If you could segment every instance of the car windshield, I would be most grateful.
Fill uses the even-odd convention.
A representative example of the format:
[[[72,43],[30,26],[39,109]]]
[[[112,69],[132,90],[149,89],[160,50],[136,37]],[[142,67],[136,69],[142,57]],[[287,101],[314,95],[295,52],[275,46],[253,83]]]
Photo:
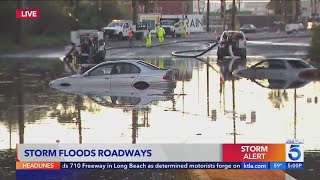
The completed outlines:
[[[176,21],[170,20],[164,20],[160,22],[160,25],[165,25],[174,26],[175,22]]]
[[[147,63],[143,61],[139,61],[138,64],[140,64],[144,66],[149,68],[150,69],[155,70],[159,70],[160,68],[151,64]]]
[[[308,68],[312,68],[312,66],[307,63],[303,61],[297,60],[291,60],[287,62],[293,67],[291,68],[297,69]]]
[[[112,22],[106,27],[120,27],[118,26],[122,27],[123,25],[123,23],[117,22]]]

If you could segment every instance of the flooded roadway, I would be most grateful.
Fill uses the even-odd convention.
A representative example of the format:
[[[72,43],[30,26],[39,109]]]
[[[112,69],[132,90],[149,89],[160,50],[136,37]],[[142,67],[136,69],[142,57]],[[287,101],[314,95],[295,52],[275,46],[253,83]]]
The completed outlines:
[[[146,102],[146,97],[126,98],[122,103],[116,104],[111,100],[113,94],[102,97],[92,97],[67,94],[51,89],[48,84],[51,80],[64,76],[64,65],[55,59],[5,60],[0,60],[1,67],[0,82],[0,150],[15,149],[15,143],[162,143],[283,143],[288,139],[296,138],[305,140],[305,150],[313,153],[306,153],[305,158],[307,176],[301,172],[288,172],[295,177],[308,177],[313,178],[319,175],[319,164],[320,136],[319,130],[320,122],[318,118],[320,114],[318,100],[320,86],[319,82],[311,82],[298,89],[286,89],[274,90],[263,87],[246,79],[238,79],[232,76],[230,70],[254,64],[261,59],[238,60],[232,65],[228,61],[217,62],[213,59],[209,59],[210,66],[203,62],[195,59],[163,58],[149,58],[144,60],[157,66],[177,69],[179,73],[177,86],[171,94],[160,90],[156,92],[164,95],[157,101],[156,97],[146,106],[135,108],[124,105]],[[2,171],[13,174],[11,165]],[[2,162],[8,162],[8,158],[15,156],[6,156]]]

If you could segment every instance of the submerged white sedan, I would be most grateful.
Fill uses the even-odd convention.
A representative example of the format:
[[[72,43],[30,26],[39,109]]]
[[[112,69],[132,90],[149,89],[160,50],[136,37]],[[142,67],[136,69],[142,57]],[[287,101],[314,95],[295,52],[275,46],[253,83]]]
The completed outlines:
[[[233,76],[251,79],[285,79],[283,80],[290,79],[295,79],[302,78],[300,79],[308,78],[308,76],[312,76],[312,75],[317,73],[317,69],[303,60],[302,59],[288,58],[270,58],[272,59],[267,59],[260,62],[246,69],[239,69],[232,72]]]
[[[146,89],[150,87],[163,89],[164,88],[171,88],[176,86],[176,72],[172,70],[168,69],[162,69],[158,67],[140,60],[119,60],[115,61],[110,61],[101,63],[88,70],[84,74],[80,75],[75,75],[54,80],[48,84],[53,88],[67,92],[81,91],[85,94],[85,91],[91,92],[104,93],[99,91],[109,92],[120,87],[126,87],[131,86],[141,90]]]
[[[283,79],[279,78],[280,79],[251,79],[251,81],[264,88],[273,89],[297,89],[303,87],[311,82],[311,81],[301,79],[301,78],[294,79],[294,78],[287,79]]]
[[[137,109],[145,107],[153,103],[157,103],[159,101],[169,101],[174,99],[174,88],[170,89],[153,89],[149,88],[144,90],[139,90],[132,87],[125,87],[114,90],[108,93],[96,94],[87,93],[81,95],[85,95],[88,97],[93,101],[98,104],[102,106],[113,108],[127,109],[128,110],[133,109]]]

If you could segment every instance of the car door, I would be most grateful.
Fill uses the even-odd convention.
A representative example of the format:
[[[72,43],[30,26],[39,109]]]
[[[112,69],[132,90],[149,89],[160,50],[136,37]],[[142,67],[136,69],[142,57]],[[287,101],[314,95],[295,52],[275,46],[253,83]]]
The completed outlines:
[[[111,75],[112,69],[113,71],[114,65],[112,64],[103,64],[101,65],[96,67],[85,74],[83,83],[85,84],[85,88],[82,89],[83,92],[91,94],[92,93],[106,93],[110,92]]]
[[[123,86],[131,86],[135,80],[139,77],[140,73],[140,68],[135,65],[131,63],[123,62],[119,63],[116,63],[114,68],[112,72],[111,83],[111,89]]]

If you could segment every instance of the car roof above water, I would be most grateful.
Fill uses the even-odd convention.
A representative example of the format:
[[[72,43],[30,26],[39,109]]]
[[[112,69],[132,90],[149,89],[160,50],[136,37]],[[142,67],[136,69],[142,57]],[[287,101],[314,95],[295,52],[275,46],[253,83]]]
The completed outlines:
[[[116,63],[124,62],[135,63],[142,61],[144,60],[133,59],[131,60],[114,60],[103,62],[101,64]]]
[[[290,61],[295,60],[295,61],[299,60],[300,61],[305,61],[303,59],[295,58],[268,58],[264,60],[279,60]]]

